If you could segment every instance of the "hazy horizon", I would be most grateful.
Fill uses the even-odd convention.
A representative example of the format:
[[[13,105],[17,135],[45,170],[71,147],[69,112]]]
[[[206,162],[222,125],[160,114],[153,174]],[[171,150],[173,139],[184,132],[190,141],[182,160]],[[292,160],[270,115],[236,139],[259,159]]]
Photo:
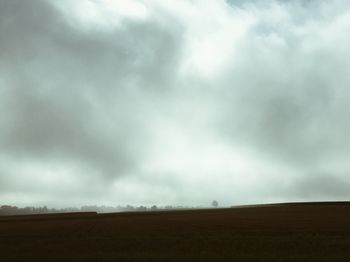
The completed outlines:
[[[347,156],[350,152],[350,125],[346,119],[350,112],[350,34],[350,2],[342,0],[285,1],[281,0],[203,0],[181,1],[159,0],[0,0],[0,204],[60,207],[90,205],[167,205],[208,206],[214,198],[223,206],[256,203],[350,199],[350,165]]]

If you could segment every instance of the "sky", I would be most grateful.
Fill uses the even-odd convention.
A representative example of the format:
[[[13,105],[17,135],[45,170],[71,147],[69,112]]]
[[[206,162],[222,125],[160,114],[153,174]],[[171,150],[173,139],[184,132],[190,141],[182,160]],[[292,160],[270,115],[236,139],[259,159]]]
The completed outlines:
[[[299,201],[348,200],[350,196],[350,123],[348,119],[350,112],[350,2],[346,0],[226,0],[0,0],[0,204],[60,207],[87,205],[171,205],[208,206],[215,198],[221,206],[244,204]]]

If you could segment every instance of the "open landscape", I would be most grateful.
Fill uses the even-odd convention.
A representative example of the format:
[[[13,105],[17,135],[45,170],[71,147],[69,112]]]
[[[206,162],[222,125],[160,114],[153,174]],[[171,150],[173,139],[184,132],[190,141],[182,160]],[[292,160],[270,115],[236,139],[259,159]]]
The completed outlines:
[[[350,262],[350,256],[350,71],[350,1],[342,0],[24,0],[0,0],[0,262],[60,261],[215,262],[233,261],[266,262],[288,261],[317,262]]]
[[[346,202],[331,202],[327,203],[298,203],[235,207],[231,208],[176,211],[170,211],[98,214],[93,212],[87,213],[16,216],[5,216],[0,218],[0,247],[1,261],[347,261],[350,256],[350,204]]]

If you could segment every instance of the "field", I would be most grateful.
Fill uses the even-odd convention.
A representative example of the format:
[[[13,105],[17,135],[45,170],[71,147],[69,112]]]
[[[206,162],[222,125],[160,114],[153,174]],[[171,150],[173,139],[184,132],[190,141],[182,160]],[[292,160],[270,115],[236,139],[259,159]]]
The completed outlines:
[[[312,203],[272,205],[219,209],[133,213],[100,214],[92,213],[7,217],[0,217],[0,261],[167,261],[269,261],[350,261],[350,204],[345,202],[337,203]]]

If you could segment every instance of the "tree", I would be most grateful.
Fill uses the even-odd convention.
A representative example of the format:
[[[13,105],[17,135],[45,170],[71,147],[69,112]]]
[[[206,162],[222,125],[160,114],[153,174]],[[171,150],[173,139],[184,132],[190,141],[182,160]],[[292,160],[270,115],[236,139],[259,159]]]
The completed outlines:
[[[214,200],[212,202],[212,206],[215,208],[217,208],[219,205],[218,201]]]

